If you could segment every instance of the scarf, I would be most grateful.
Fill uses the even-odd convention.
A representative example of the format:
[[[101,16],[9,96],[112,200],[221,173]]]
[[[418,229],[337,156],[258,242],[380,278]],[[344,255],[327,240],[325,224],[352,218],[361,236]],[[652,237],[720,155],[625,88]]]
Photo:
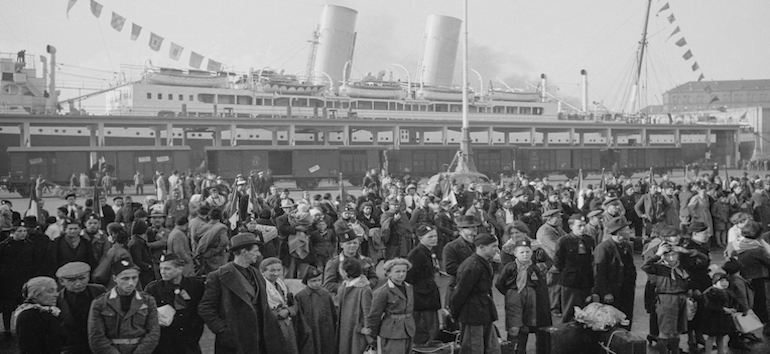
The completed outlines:
[[[54,306],[43,306],[39,304],[26,302],[19,305],[12,315],[11,328],[11,332],[14,333],[16,332],[16,322],[20,314],[24,311],[32,309],[35,309],[41,312],[49,313],[56,317],[60,315],[61,311],[58,307]]]
[[[266,281],[266,292],[267,296],[268,304],[271,309],[275,309],[283,307],[287,307],[286,294],[288,294],[288,289],[283,281],[279,277],[274,284],[272,281]],[[276,285],[281,288],[280,292],[276,286]],[[282,290],[283,294],[280,294]]]
[[[360,276],[350,281],[347,280],[342,283],[346,287],[344,288],[353,287],[362,287],[366,286],[370,284],[367,278],[363,275]]]
[[[517,274],[516,283],[519,294],[526,288],[528,279],[528,269],[531,264],[532,266],[532,261],[525,262],[521,262],[516,258]]]
[[[309,255],[310,249],[310,243],[309,236],[304,232],[298,230],[295,234],[289,235],[288,241],[289,253],[294,257],[301,259],[305,258]],[[309,229],[312,223],[312,218],[309,213],[306,216],[300,215],[300,217],[296,211],[288,214],[288,220],[291,227],[303,226]]]

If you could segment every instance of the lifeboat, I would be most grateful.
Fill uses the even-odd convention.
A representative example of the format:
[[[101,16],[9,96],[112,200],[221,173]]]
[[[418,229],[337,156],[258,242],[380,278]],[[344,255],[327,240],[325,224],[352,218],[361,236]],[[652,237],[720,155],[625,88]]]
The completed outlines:
[[[279,73],[269,68],[265,68],[258,71],[252,71],[255,83],[255,87],[260,91],[267,93],[293,95],[316,95],[325,90],[326,84],[314,84],[311,82],[302,82],[294,75]]]
[[[184,70],[169,68],[152,67],[150,66],[145,68],[144,77],[145,82],[149,84],[175,86],[197,87],[218,88],[225,88],[227,85],[227,73],[223,72],[215,72],[196,70]]]

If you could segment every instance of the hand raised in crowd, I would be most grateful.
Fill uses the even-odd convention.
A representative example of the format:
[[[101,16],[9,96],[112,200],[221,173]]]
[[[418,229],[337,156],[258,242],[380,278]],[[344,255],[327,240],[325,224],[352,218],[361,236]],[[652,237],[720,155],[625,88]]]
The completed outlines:
[[[607,304],[612,304],[614,301],[614,296],[611,294],[606,294],[603,299],[603,302]]]

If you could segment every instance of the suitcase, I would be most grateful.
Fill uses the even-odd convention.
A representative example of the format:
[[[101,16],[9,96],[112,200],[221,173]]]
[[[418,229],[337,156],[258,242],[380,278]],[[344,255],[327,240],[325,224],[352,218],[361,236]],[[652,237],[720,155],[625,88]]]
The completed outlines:
[[[647,344],[645,339],[634,334],[623,328],[618,327],[614,327],[605,332],[597,332],[599,345],[609,354],[645,354],[646,350]]]
[[[545,347],[538,352],[545,354],[593,354],[597,353],[597,348],[595,340],[595,336],[592,331],[575,322],[556,324],[538,329],[545,335]]]

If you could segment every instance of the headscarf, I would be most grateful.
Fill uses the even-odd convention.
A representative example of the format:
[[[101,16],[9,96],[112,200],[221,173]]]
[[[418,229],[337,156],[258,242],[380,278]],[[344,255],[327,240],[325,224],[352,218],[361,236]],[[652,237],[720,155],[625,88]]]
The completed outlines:
[[[57,285],[56,281],[53,278],[42,276],[32,278],[23,285],[22,290],[22,295],[25,299],[23,303],[13,312],[11,324],[11,331],[16,332],[16,322],[19,316],[23,311],[31,309],[36,309],[42,312],[50,313],[54,316],[59,316],[61,310],[55,306],[44,306],[36,302],[37,297],[49,288],[53,288],[56,289]]]

